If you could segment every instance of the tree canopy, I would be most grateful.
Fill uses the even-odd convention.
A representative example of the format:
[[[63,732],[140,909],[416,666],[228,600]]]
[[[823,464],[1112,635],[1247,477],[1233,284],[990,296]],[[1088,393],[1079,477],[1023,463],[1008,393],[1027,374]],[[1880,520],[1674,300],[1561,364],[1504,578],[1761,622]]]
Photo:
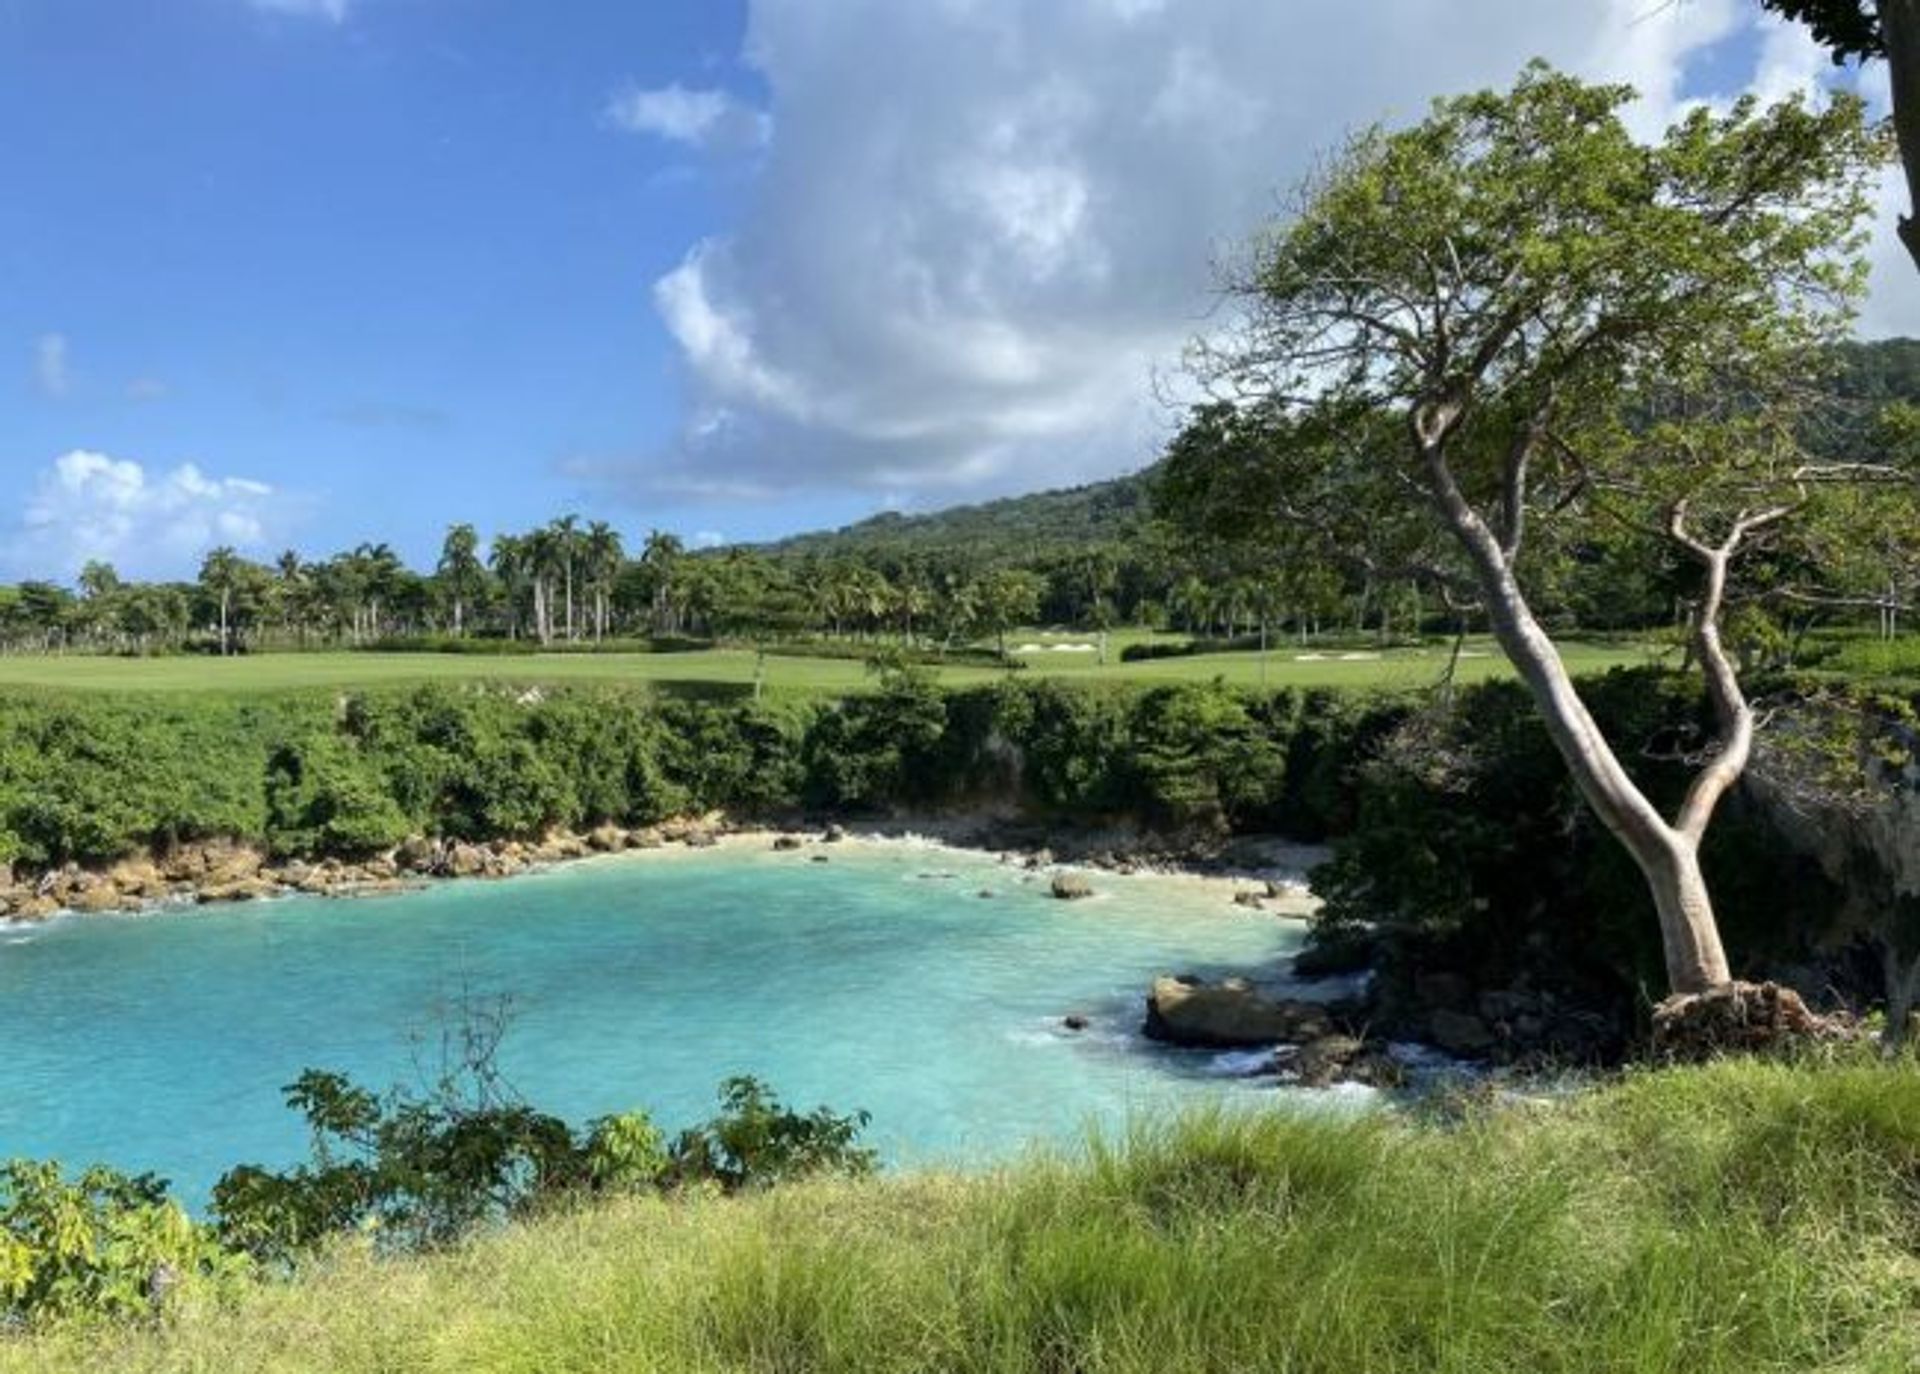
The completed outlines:
[[[1534,63],[1510,90],[1440,100],[1417,126],[1360,134],[1302,187],[1295,213],[1255,240],[1226,283],[1242,310],[1234,330],[1195,346],[1192,366],[1218,399],[1182,438],[1190,451],[1285,454],[1266,470],[1268,506],[1328,550],[1477,601],[1527,682],[1586,799],[1642,865],[1660,907],[1675,991],[1698,990],[1729,978],[1696,856],[1714,805],[1746,764],[1753,718],[1719,636],[1738,557],[1812,511],[1828,490],[1901,475],[1891,463],[1819,461],[1803,445],[1807,373],[1844,332],[1864,282],[1865,217],[1887,146],[1854,97],[1693,111],[1650,146],[1634,141],[1620,118],[1630,88],[1587,84]],[[1619,537],[1651,541],[1686,571],[1692,651],[1704,668],[1720,728],[1679,814],[1669,821],[1645,798],[1583,705],[1532,602],[1549,591],[1556,568]],[[1258,459],[1239,463],[1241,484],[1260,479]],[[1225,506],[1212,482],[1184,482]]]

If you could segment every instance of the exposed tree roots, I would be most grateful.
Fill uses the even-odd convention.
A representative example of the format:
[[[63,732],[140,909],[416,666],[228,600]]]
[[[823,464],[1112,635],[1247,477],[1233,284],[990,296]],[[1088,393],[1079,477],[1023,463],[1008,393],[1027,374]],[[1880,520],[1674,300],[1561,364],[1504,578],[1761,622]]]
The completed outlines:
[[[1859,1030],[1850,1016],[1815,1014],[1796,991],[1773,982],[1754,983],[1734,981],[1701,993],[1671,996],[1655,1007],[1652,1016],[1652,1053],[1656,1059],[1671,1062],[1698,1062],[1726,1054],[1773,1053],[1816,1042],[1829,1042],[1853,1037]]]

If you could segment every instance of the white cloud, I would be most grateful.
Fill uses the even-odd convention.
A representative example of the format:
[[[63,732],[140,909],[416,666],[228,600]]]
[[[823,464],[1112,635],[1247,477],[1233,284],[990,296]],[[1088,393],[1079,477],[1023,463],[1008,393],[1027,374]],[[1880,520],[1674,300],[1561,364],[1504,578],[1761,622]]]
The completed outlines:
[[[743,104],[722,88],[688,88],[676,83],[655,89],[631,87],[610,98],[604,115],[611,125],[627,132],[642,133],[704,149],[748,149],[766,145],[771,135],[771,118],[764,112]]]
[[[319,19],[335,24],[343,23],[348,16],[349,0],[247,0],[254,9],[264,12]]]
[[[1173,418],[1154,399],[1154,384],[1215,307],[1213,261],[1279,209],[1278,195],[1352,128],[1416,119],[1435,95],[1507,83],[1536,54],[1592,78],[1632,82],[1649,96],[1633,117],[1639,133],[1656,133],[1689,103],[1688,73],[1744,61],[1744,77],[1772,95],[1815,76],[1812,45],[1744,0],[1598,0],[1576,5],[1524,0],[1219,0],[1187,7],[1133,0],[1064,0],[1040,7],[976,0],[903,5],[894,0],[752,0],[746,50],[780,113],[744,213],[731,232],[701,242],[655,284],[655,305],[688,365],[687,425],[673,452],[598,474],[605,480],[685,495],[782,494],[801,487],[856,486],[902,494],[914,503],[1074,481],[1135,467],[1152,457]],[[665,88],[616,101],[614,122],[697,144],[728,104],[722,93]],[[1920,328],[1920,277],[1906,269],[1897,311],[1868,313],[1877,328]]]
[[[70,574],[91,558],[119,564],[123,572],[182,574],[202,552],[221,543],[256,552],[263,550],[284,513],[279,493],[270,485],[243,477],[212,477],[190,462],[152,473],[139,462],[73,449],[40,473],[27,501],[11,554],[22,575]]]
[[[63,334],[47,333],[36,339],[34,347],[33,374],[34,385],[42,395],[55,399],[66,397],[71,387],[68,340]]]

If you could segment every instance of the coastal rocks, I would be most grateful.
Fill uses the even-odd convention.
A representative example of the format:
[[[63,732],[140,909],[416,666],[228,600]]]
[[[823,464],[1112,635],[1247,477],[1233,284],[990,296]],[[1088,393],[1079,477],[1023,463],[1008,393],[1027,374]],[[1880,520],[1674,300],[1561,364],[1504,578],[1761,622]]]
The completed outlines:
[[[603,853],[618,852],[628,847],[628,833],[619,826],[608,823],[596,827],[587,838],[587,844],[594,852]]]
[[[1062,1017],[1061,1026],[1068,1031],[1078,1032],[1087,1029],[1090,1023],[1089,1018],[1083,1014],[1073,1013]]]
[[[792,851],[802,849],[804,842],[800,836],[793,834],[781,834],[776,836],[772,842],[772,848],[776,851]]]
[[[466,843],[454,843],[445,855],[444,872],[451,877],[473,877],[488,873],[495,857],[478,846]]]
[[[195,893],[196,901],[203,904],[257,900],[274,895],[279,888],[272,881],[258,876],[243,876],[224,881],[206,883],[200,886]]]
[[[1050,892],[1054,898],[1064,900],[1080,900],[1094,896],[1094,890],[1091,884],[1084,876],[1073,873],[1060,873],[1054,875],[1050,884]]]
[[[1378,1044],[1345,1034],[1331,1033],[1315,1038],[1280,1056],[1280,1068],[1283,1076],[1304,1087],[1323,1088],[1345,1081],[1385,1088],[1401,1086],[1405,1076],[1402,1066]]]
[[[1244,889],[1234,893],[1232,901],[1235,905],[1257,911],[1262,909],[1267,894],[1262,891],[1257,891]]]
[[[416,835],[406,838],[394,853],[394,861],[406,871],[425,874],[438,871],[441,865],[441,851],[437,844],[423,836]]]
[[[1450,1054],[1464,1058],[1479,1058],[1491,1051],[1499,1041],[1480,1016],[1440,1006],[1430,1014],[1428,1025],[1429,1038],[1434,1045]]]
[[[1330,1032],[1327,1008],[1314,1002],[1270,999],[1242,978],[1229,978],[1210,984],[1190,977],[1157,977],[1148,996],[1144,1032],[1149,1038],[1173,1044],[1214,1048],[1228,1048],[1313,1040]]]
[[[824,828],[821,837],[823,843],[839,843],[846,839],[848,833],[843,826],[836,824],[829,824]]]

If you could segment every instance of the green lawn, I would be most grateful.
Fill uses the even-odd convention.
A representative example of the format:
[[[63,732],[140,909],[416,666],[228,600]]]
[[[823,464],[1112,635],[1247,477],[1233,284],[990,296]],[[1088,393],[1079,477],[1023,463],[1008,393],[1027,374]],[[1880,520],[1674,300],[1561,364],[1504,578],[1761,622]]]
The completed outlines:
[[[0,686],[87,690],[240,691],[312,687],[355,687],[428,681],[473,681],[545,684],[612,682],[744,687],[755,679],[755,655],[749,650],[722,649],[672,654],[564,654],[516,656],[352,653],[275,653],[223,659],[200,657],[124,659],[77,655],[0,657]],[[1205,680],[1218,676],[1238,685],[1375,688],[1416,686],[1436,680],[1447,658],[1447,645],[1385,651],[1272,649],[1266,656],[1245,652],[1100,665],[1094,653],[1047,649],[1024,655],[1030,673],[1044,673],[1082,682],[1115,681],[1154,682]],[[840,692],[869,686],[873,678],[859,661],[769,656],[763,661],[766,687],[780,692]],[[1652,649],[1571,643],[1565,653],[1576,673],[1648,661]],[[1471,642],[1460,673],[1468,681],[1507,674],[1507,664],[1488,640]],[[955,685],[991,681],[999,670],[966,666],[942,670],[942,679]],[[1013,636],[1011,644],[1092,642],[1088,636]],[[1109,651],[1117,659],[1119,645],[1142,637],[1115,635]]]

